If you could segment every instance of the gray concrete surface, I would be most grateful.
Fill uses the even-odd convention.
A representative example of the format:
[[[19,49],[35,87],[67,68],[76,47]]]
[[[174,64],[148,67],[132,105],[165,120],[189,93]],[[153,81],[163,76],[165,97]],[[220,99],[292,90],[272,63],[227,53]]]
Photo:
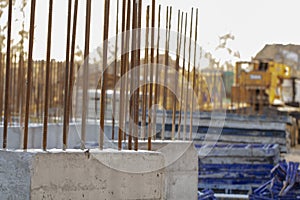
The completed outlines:
[[[66,152],[54,151],[45,153],[40,151],[20,152],[0,151],[1,162],[0,175],[0,199],[10,199],[14,200],[21,199],[29,200],[54,199],[74,200],[79,199],[105,199],[109,200],[118,199],[162,199],[164,195],[164,181],[165,169],[163,168],[164,162],[164,158],[161,153],[147,152],[127,152],[99,151],[95,150],[90,152],[72,151]],[[142,169],[146,172],[140,173],[132,173],[125,170],[133,169],[138,171]],[[117,163],[122,166],[121,171],[110,167]],[[100,157],[107,162],[103,164],[98,158]]]

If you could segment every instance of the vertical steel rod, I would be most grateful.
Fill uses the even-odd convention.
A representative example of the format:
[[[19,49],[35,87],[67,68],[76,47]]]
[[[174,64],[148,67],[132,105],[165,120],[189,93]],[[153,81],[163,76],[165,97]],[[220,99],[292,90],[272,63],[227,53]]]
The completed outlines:
[[[183,57],[182,75],[181,87],[181,91],[180,108],[179,114],[178,131],[178,138],[180,138],[181,126],[182,109],[183,100],[184,96],[183,94],[184,90],[183,90],[185,78],[184,75],[185,77],[185,63],[186,47],[186,41],[187,25],[187,14],[186,12],[185,21],[185,27],[184,40]]]
[[[180,19],[180,14],[181,12],[182,11],[178,10],[178,17],[177,34],[177,45],[176,56],[176,60],[175,67],[176,73],[174,77],[175,90],[174,93],[176,93],[172,95],[173,104],[172,113],[172,125],[171,140],[174,140],[175,138],[176,120],[176,113],[177,101],[176,96],[177,92],[178,80],[179,67],[180,51],[180,40],[181,36],[180,31],[180,21],[182,21],[181,17]]]
[[[137,35],[137,47],[136,62],[136,66],[138,67],[136,76],[135,76],[137,80],[136,81],[136,86],[140,86],[139,85],[140,79],[140,55],[141,37],[141,29],[142,11],[142,0],[139,0],[138,6],[137,11],[138,9],[138,16],[137,27],[138,28]],[[135,131],[134,140],[134,150],[137,151],[138,149],[138,137],[139,135],[137,127],[139,122],[139,101],[140,91],[138,87],[137,87],[137,91],[135,93],[135,115],[134,120],[135,124],[135,128],[134,133]]]
[[[129,78],[129,74],[127,73],[129,70],[129,55],[130,37],[130,28],[131,10],[131,1],[129,0],[127,2],[127,12],[126,27],[126,31],[125,50],[125,73],[126,71],[125,80],[125,105],[124,114],[125,116],[123,124],[124,123],[125,130],[127,130],[127,119],[129,116],[129,108],[128,110],[126,109],[130,106],[128,105],[129,99]],[[129,135],[128,143],[132,142],[131,141],[131,135]],[[123,139],[126,140],[126,133],[128,132],[125,132],[124,137]],[[129,144],[127,145],[131,146]]]
[[[67,31],[66,48],[66,52],[65,71],[64,90],[64,111],[63,130],[63,149],[65,150],[67,147],[67,137],[69,126],[68,121],[69,115],[68,117],[69,112],[68,99],[69,93],[68,89],[69,77],[69,64],[70,58],[69,60],[70,54],[70,40],[71,24],[71,20],[72,4],[72,0],[69,0],[68,3],[68,7],[67,26]]]
[[[10,56],[11,44],[10,46],[11,40],[11,31],[12,13],[12,0],[9,0],[8,13],[8,20],[7,37],[7,41],[6,68],[5,90],[5,100],[4,105],[5,103],[4,110],[4,123],[3,142],[3,149],[6,149],[7,145],[7,140],[8,126],[9,108],[9,97],[10,93],[9,89],[10,75]]]
[[[136,57],[135,56],[136,51],[133,49],[135,49],[136,41],[136,34],[134,28],[135,30],[136,20],[136,14],[137,16],[136,10],[137,6],[135,1],[133,1],[133,7],[132,24],[132,29],[131,48],[131,52],[130,50],[131,55],[130,68],[131,69],[130,74],[130,83],[129,102],[130,103],[129,110],[129,128],[128,145],[128,149],[131,150],[132,150],[132,136],[134,135],[132,127],[133,127],[133,123],[132,118],[134,118],[135,111],[134,108],[135,99],[133,98],[135,97],[134,93],[134,89],[135,75],[133,71],[133,70],[135,66]]]
[[[166,37],[165,44],[165,49],[164,60],[165,64],[164,77],[163,92],[162,98],[163,100],[163,109],[167,110],[166,105],[166,89],[167,73],[168,73],[167,68],[169,64],[168,52],[167,48],[168,44],[168,33],[169,15],[169,8],[167,5],[166,14],[166,20],[165,37]],[[165,134],[165,112],[163,112],[162,121],[161,139],[162,140],[164,140]]]
[[[86,133],[86,127],[88,102],[87,98],[88,86],[87,82],[89,77],[89,52],[90,32],[91,12],[91,0],[87,0],[86,3],[86,18],[85,37],[85,42],[84,57],[84,61],[83,84],[83,99],[82,118],[81,137],[81,149],[84,149],[85,147]]]
[[[152,20],[151,29],[152,27],[151,36],[151,49],[150,60],[151,64],[150,71],[150,82],[151,82],[149,86],[149,109],[152,105],[153,87],[153,83],[152,85],[153,79],[153,72],[154,54],[154,37],[155,31],[154,33],[155,21],[155,0],[152,0]],[[151,119],[152,121],[152,116],[150,116],[154,113],[148,113],[148,121],[149,125],[148,134],[148,150],[151,150],[151,146],[152,130],[152,124]]]
[[[188,105],[190,105],[189,102],[189,91],[190,79],[190,75],[191,57],[191,44],[192,38],[193,20],[193,7],[192,9],[191,15],[190,28],[189,46],[188,55],[188,63],[187,80],[186,89],[185,104],[184,121],[184,135],[183,140],[186,140],[186,133],[187,119]],[[192,114],[190,110],[190,115]]]
[[[28,126],[29,122],[30,102],[31,89],[32,81],[32,56],[33,50],[34,32],[35,16],[35,12],[36,0],[31,0],[31,10],[30,23],[29,42],[28,60],[27,73],[27,82],[26,95],[25,118],[24,131],[23,148],[26,149],[27,149],[28,143]]]
[[[115,35],[116,33],[115,40],[115,53],[114,74],[113,80],[114,86],[113,95],[112,118],[112,140],[116,139],[115,138],[115,123],[116,105],[116,90],[115,85],[116,87],[117,74],[118,56],[118,36],[119,18],[119,0],[117,0],[117,5],[116,22],[116,30]]]
[[[105,110],[105,101],[107,86],[107,72],[106,74],[107,61],[108,41],[107,42],[108,37],[109,25],[109,16],[110,4],[110,0],[105,0],[105,2],[104,9],[105,7],[104,16],[104,23],[103,42],[103,72],[102,81],[100,105],[100,129],[99,148],[102,149],[103,149],[104,136],[104,130]]]
[[[118,150],[121,150],[122,148],[123,133],[124,109],[123,100],[124,102],[124,91],[125,85],[123,78],[122,78],[125,72],[125,57],[124,53],[125,49],[125,34],[126,8],[126,0],[123,0],[122,4],[122,25],[121,50],[121,76],[120,74],[121,80],[120,92],[119,117],[119,121],[118,140]]]
[[[74,76],[74,60],[75,54],[76,36],[77,22],[78,4],[78,0],[75,0],[74,7],[73,18],[72,37],[71,52],[70,67],[70,71],[69,86],[69,90],[68,88],[69,94],[67,100],[68,101],[67,105],[68,107],[66,117],[67,115],[67,123],[65,124],[69,125],[70,115],[71,112],[69,111],[72,111],[72,102],[73,94]],[[66,142],[68,138],[68,133],[66,136]],[[66,143],[67,145],[67,142]]]
[[[156,58],[155,78],[155,86],[154,90],[155,96],[155,112],[153,118],[154,129],[153,131],[155,134],[156,136],[157,131],[156,127],[157,117],[157,105],[159,104],[160,94],[160,85],[158,84],[159,70],[159,59],[160,55],[159,51],[160,43],[160,32],[161,10],[161,5],[159,5],[158,16],[158,20],[157,41]]]
[[[134,127],[138,126],[138,99],[139,91],[137,88],[135,92],[136,85],[137,87],[138,76],[139,76],[134,69],[137,65],[137,49],[136,51],[137,45],[137,27],[138,19],[137,21],[138,13],[138,1],[133,1],[133,7],[132,28],[132,45],[131,50],[132,48],[131,55],[131,90],[130,95],[132,95],[131,102],[132,102],[131,111],[131,116],[133,119],[132,123],[130,123],[131,127],[130,126],[131,130],[129,133],[133,136],[134,142],[138,140],[136,140],[137,132],[136,134],[137,129]],[[136,144],[133,145],[136,146]]]
[[[165,46],[165,62],[164,79],[163,96],[163,107],[165,110],[169,109],[165,106],[167,106],[166,101],[167,103],[167,87],[166,87],[168,76],[168,72],[167,68],[169,65],[169,56],[168,43],[169,37],[168,33],[169,25],[170,21],[169,20],[171,17],[171,7],[169,13],[169,7],[167,7],[166,20],[166,29],[165,33],[166,37]],[[162,122],[161,139],[164,140],[165,132],[165,112],[163,112]],[[169,19],[169,15],[170,13],[170,17]]]
[[[148,85],[146,84],[147,82],[148,77],[148,62],[149,58],[148,57],[149,53],[148,49],[149,43],[149,20],[150,10],[150,6],[147,6],[146,15],[146,27],[145,46],[145,53],[144,64],[147,65],[146,69],[145,67],[144,69],[143,76],[143,82],[142,101],[142,125],[143,129],[142,130],[141,137],[144,138],[146,137],[146,115],[147,105],[147,101]]]
[[[51,46],[52,28],[52,16],[53,4],[53,0],[49,0],[49,7],[48,26],[48,30],[47,49],[46,68],[46,75],[45,92],[45,96],[44,115],[43,134],[43,150],[46,150],[47,146],[47,134],[48,116],[48,108],[49,90],[49,78],[50,66],[51,50]]]
[[[196,10],[196,20],[194,36],[195,37],[194,46],[194,51],[193,72],[193,82],[192,89],[193,87],[191,98],[191,103],[190,120],[190,132],[189,139],[192,140],[192,136],[193,120],[194,101],[195,95],[194,97],[195,92],[196,82],[196,61],[197,47],[197,43],[198,25],[198,7]]]

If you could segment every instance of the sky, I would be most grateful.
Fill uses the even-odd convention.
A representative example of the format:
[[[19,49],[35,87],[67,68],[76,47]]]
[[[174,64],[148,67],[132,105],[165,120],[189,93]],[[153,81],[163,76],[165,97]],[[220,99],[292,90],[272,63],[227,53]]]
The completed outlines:
[[[260,50],[267,44],[273,44],[277,43],[286,44],[300,44],[300,27],[299,23],[300,17],[300,0],[195,0],[157,0],[157,5],[161,3],[163,13],[161,16],[165,16],[166,7],[171,5],[173,10],[172,23],[172,30],[177,31],[177,10],[190,13],[192,7],[199,9],[198,42],[205,50],[213,53],[216,58],[223,59],[232,59],[225,50],[215,50],[219,43],[219,36],[229,33],[235,36],[235,40],[230,40],[227,45],[234,51],[239,51],[241,60],[250,60]],[[65,57],[67,9],[67,0],[54,0],[52,46],[51,57],[62,61]],[[35,31],[34,56],[35,59],[46,59],[46,54],[47,23],[48,17],[48,1],[44,0],[37,0]],[[91,38],[90,47],[91,51],[99,46],[102,40],[103,22],[103,0],[92,0],[92,9]],[[79,5],[77,37],[77,44],[82,50],[84,46],[85,10],[85,0],[79,0]],[[115,25],[114,25],[116,9],[116,0],[111,1],[110,18],[110,35],[114,34]],[[15,7],[13,15],[14,20],[13,25],[13,32],[14,38],[17,38],[18,31],[21,21],[15,19],[23,19]],[[30,9],[28,5],[26,9],[25,24],[28,29],[29,23]],[[151,4],[151,0],[143,0],[143,13],[145,14],[146,4]],[[7,14],[4,13],[0,21],[2,25],[6,22]],[[162,26],[165,26],[165,19],[162,17]],[[145,27],[145,19],[143,19],[142,26]],[[17,6],[21,1],[17,0]]]

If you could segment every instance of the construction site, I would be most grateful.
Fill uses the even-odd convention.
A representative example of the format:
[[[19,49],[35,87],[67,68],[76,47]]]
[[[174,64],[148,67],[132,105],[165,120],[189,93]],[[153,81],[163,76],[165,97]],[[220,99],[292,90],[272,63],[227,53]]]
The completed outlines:
[[[227,46],[238,37],[229,32],[219,35],[215,52],[204,49],[208,36],[214,34],[212,26],[205,26],[205,4],[194,2],[147,0],[42,0],[0,0],[0,95],[0,200],[52,200],[56,199],[69,200],[97,199],[104,200],[214,200],[218,199],[281,200],[300,199],[300,46],[291,41],[287,44],[263,42],[262,48],[255,48],[250,58],[244,60],[238,51]],[[222,51],[224,62],[217,58],[215,53]]]

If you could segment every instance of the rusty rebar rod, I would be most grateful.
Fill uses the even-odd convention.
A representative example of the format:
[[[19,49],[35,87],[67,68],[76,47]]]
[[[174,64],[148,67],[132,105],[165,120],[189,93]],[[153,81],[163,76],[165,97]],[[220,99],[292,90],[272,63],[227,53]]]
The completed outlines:
[[[85,37],[85,42],[84,55],[84,59],[83,82],[83,90],[82,88],[83,96],[82,116],[81,136],[81,149],[84,149],[85,147],[86,133],[86,123],[88,115],[87,116],[88,102],[87,96],[88,94],[88,84],[87,82],[89,78],[89,56],[90,32],[91,12],[91,0],[87,0],[86,7],[86,18]]]
[[[125,48],[125,90],[125,100],[124,119],[124,125],[125,131],[123,137],[124,141],[126,141],[126,136],[128,132],[128,122],[127,122],[129,115],[129,92],[130,94],[129,89],[130,84],[129,81],[129,73],[128,73],[130,68],[129,57],[130,38],[131,33],[130,30],[131,9],[131,1],[129,0],[127,1],[126,24],[126,29]]]
[[[113,86],[114,84],[113,97],[112,114],[112,140],[114,140],[115,136],[115,123],[116,105],[116,86],[117,74],[118,56],[118,39],[119,29],[118,31],[119,23],[119,0],[117,0],[117,6],[116,21],[115,44],[115,55],[114,59],[115,59],[114,67]]]
[[[163,109],[167,110],[167,99],[167,87],[166,87],[168,76],[168,72],[167,68],[169,65],[169,56],[168,43],[169,37],[168,32],[171,15],[171,7],[169,13],[169,8],[167,5],[166,16],[166,27],[165,34],[166,38],[165,43],[165,59],[164,57],[165,65],[164,75],[163,94]],[[162,140],[164,140],[165,134],[165,112],[163,112],[162,122],[161,139]],[[170,14],[170,18],[169,16]]]
[[[49,0],[49,7],[48,26],[48,31],[47,48],[46,67],[46,73],[45,92],[45,96],[44,100],[45,100],[44,110],[44,114],[43,133],[43,150],[46,150],[47,146],[47,134],[48,116],[48,108],[49,90],[49,80],[50,66],[51,52],[51,48],[52,30],[52,20],[53,4],[53,0]]]
[[[131,127],[130,126],[131,129],[129,133],[133,136],[134,142],[139,142],[136,140],[137,136],[137,131],[136,126],[138,126],[138,111],[139,105],[138,101],[139,95],[139,89],[137,88],[139,79],[139,74],[137,74],[135,67],[139,67],[137,64],[137,50],[138,36],[137,32],[139,31],[137,28],[138,18],[137,20],[138,14],[138,3],[137,1],[133,1],[133,9],[132,30],[133,30],[132,34],[132,38],[131,65],[131,90],[130,95],[132,95],[131,102],[132,102],[131,111],[131,117],[133,117],[132,123],[130,123]],[[137,144],[134,144],[134,150],[137,150]]]
[[[193,87],[191,98],[191,103],[190,120],[190,134],[189,139],[192,140],[192,136],[193,120],[194,101],[195,96],[196,78],[196,71],[197,73],[196,66],[196,61],[197,47],[197,43],[198,25],[198,7],[196,10],[196,20],[194,36],[194,56],[193,67],[194,65],[193,72],[193,80],[192,89]]]
[[[34,32],[35,16],[35,12],[36,0],[31,0],[31,11],[30,22],[29,41],[28,61],[27,72],[27,86],[26,90],[25,115],[24,129],[23,148],[26,149],[27,149],[28,143],[28,130],[30,106],[31,87],[32,83],[32,58],[33,50]]]
[[[145,53],[144,64],[147,65],[147,67],[144,68],[143,77],[143,81],[142,100],[142,121],[141,123],[143,128],[142,130],[141,137],[144,139],[146,136],[146,115],[147,105],[147,101],[148,85],[146,84],[147,82],[148,76],[148,63],[149,57],[148,59],[149,53],[148,49],[149,43],[149,20],[150,10],[150,6],[147,6],[146,15],[146,27],[145,46]]]
[[[105,0],[104,9],[105,7],[104,16],[104,23],[103,42],[103,68],[102,85],[101,89],[100,108],[100,129],[99,148],[102,149],[103,149],[104,136],[104,131],[105,111],[105,102],[107,86],[107,72],[106,74],[107,61],[108,41],[107,42],[108,37],[109,25],[109,16],[110,4],[110,0]]]
[[[173,103],[172,114],[172,125],[171,140],[174,140],[175,138],[176,120],[176,113],[177,101],[176,96],[177,92],[178,80],[179,67],[180,53],[180,37],[181,39],[180,30],[180,21],[182,21],[181,17],[180,19],[180,15],[181,11],[179,10],[178,10],[178,17],[177,34],[177,41],[176,58],[175,66],[176,74],[174,75],[174,79],[175,89],[174,93],[172,96]]]
[[[186,133],[187,119],[188,105],[190,105],[189,102],[189,94],[190,76],[191,58],[191,44],[192,40],[193,18],[193,7],[191,13],[190,30],[189,44],[188,55],[188,63],[187,80],[186,89],[185,102],[184,123],[184,135],[183,140],[186,140]],[[190,115],[192,114],[190,111]]]
[[[70,69],[69,87],[68,92],[69,90],[69,94],[67,99],[68,103],[68,108],[66,117],[67,116],[68,116],[67,121],[67,125],[69,125],[70,115],[70,114],[72,111],[72,101],[73,95],[74,77],[74,65],[76,42],[76,36],[77,22],[78,4],[78,0],[75,0],[74,6],[73,17],[73,26],[72,35],[71,50]],[[68,138],[68,133],[66,136],[66,142]]]
[[[129,70],[129,55],[130,37],[130,28],[131,10],[131,1],[129,0],[127,2],[127,13],[126,26],[126,30],[125,49],[125,88],[125,107],[124,111],[125,116],[124,120],[124,124],[126,132],[124,134],[124,140],[126,140],[127,126],[127,118],[129,117],[129,113],[126,109],[130,106],[128,105],[129,99],[129,78],[129,74],[127,73]],[[131,136],[129,134],[129,140]]]
[[[123,106],[124,96],[125,83],[123,79],[123,78],[125,71],[125,57],[124,53],[125,49],[125,31],[126,5],[126,0],[123,0],[122,4],[122,27],[121,46],[121,76],[120,74],[121,82],[120,88],[119,115],[119,120],[118,139],[118,150],[120,150],[122,149],[122,145],[123,135],[124,134],[123,129],[124,111],[124,104]]]
[[[182,11],[181,16],[180,33],[179,43],[179,47],[178,51],[179,55],[178,54],[178,59],[177,64],[178,62],[177,70],[178,76],[180,73],[180,69],[179,67],[181,50],[183,30],[183,24],[184,14]],[[182,95],[182,90],[179,92],[181,92],[180,95],[180,99],[178,99],[179,105],[180,106],[179,111],[180,117],[179,115],[178,124],[178,130],[177,139],[180,139],[180,129],[181,115],[181,111],[182,103],[181,105]],[[177,83],[176,87],[177,85],[178,87],[178,79],[176,79]],[[182,85],[179,86],[182,87]],[[182,79],[183,81],[183,76]],[[184,73],[183,71],[182,73]]]
[[[137,151],[138,149],[138,138],[139,134],[137,126],[138,126],[139,120],[139,100],[140,92],[139,88],[140,76],[140,57],[141,39],[141,29],[142,11],[142,0],[139,0],[137,9],[138,13],[137,28],[138,28],[137,35],[137,48],[136,61],[136,65],[138,68],[136,73],[137,73],[135,77],[137,78],[135,85],[136,83],[137,90],[135,93],[135,115],[134,120],[135,124],[135,128],[134,133],[135,131],[134,140],[134,150]]]
[[[152,0],[152,13],[151,18],[152,16],[151,31],[151,49],[150,60],[151,64],[150,71],[150,77],[149,94],[149,109],[152,105],[153,87],[153,72],[154,54],[154,38],[155,34],[154,30],[155,24],[155,0]],[[152,114],[154,113],[148,113],[148,150],[151,150],[151,146],[152,130]]]
[[[3,149],[6,149],[7,145],[7,140],[8,126],[9,108],[9,97],[10,93],[9,89],[10,75],[10,56],[11,44],[10,46],[11,40],[11,31],[12,13],[12,0],[9,0],[8,13],[8,18],[7,37],[7,41],[6,68],[5,88],[5,92],[4,109],[4,122],[3,141]]]
[[[128,141],[128,149],[131,150],[132,150],[132,139],[134,135],[133,131],[134,121],[131,119],[134,118],[135,110],[134,104],[135,104],[134,86],[135,78],[135,74],[133,68],[134,70],[136,59],[136,53],[135,49],[136,43],[136,33],[135,29],[136,25],[136,20],[137,14],[136,10],[137,8],[136,1],[133,1],[133,5],[132,26],[132,32],[131,45],[131,49],[130,54],[131,52],[130,73],[130,84],[129,103],[130,103],[129,110],[129,129],[128,134],[129,132]]]
[[[156,56],[156,60],[155,77],[155,85],[154,89],[155,101],[155,112],[153,117],[154,131],[156,137],[157,129],[157,105],[159,104],[160,94],[160,85],[158,84],[159,70],[159,60],[160,52],[159,54],[160,40],[160,32],[161,10],[161,5],[159,5],[158,16],[158,22],[157,37],[157,41]]]
[[[65,150],[67,147],[67,137],[69,126],[68,122],[69,114],[68,98],[69,94],[68,88],[69,80],[69,72],[70,50],[70,42],[71,22],[72,2],[72,0],[69,0],[68,3],[68,7],[67,26],[67,31],[66,48],[66,52],[65,71],[64,90],[64,106],[63,133],[63,149]]]
[[[184,94],[183,96],[184,89],[183,91],[185,79],[184,75],[185,77],[185,63],[186,47],[186,41],[187,25],[187,14],[186,12],[185,21],[185,27],[184,40],[183,57],[182,73],[181,90],[180,108],[179,114],[178,131],[178,138],[180,138],[181,126],[182,109],[183,100]]]

